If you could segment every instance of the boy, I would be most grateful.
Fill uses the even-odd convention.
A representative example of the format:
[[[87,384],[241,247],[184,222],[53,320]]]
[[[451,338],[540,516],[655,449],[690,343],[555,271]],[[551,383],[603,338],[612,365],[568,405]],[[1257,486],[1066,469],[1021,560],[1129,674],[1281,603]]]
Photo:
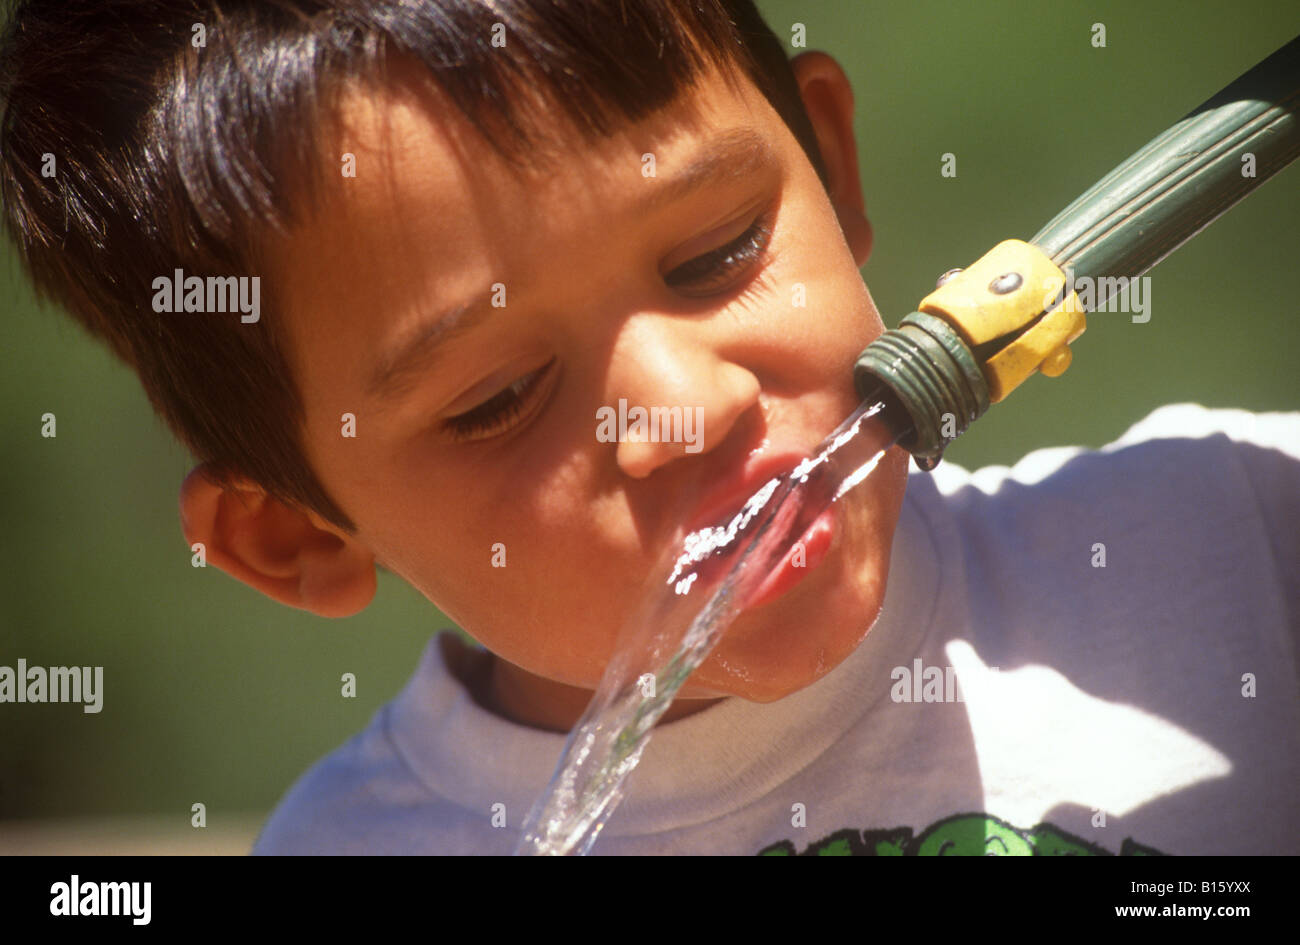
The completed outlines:
[[[484,645],[474,651],[447,633],[432,641],[408,687],[361,733],[304,775],[265,825],[254,852],[508,853],[659,558],[682,526],[738,502],[828,433],[857,405],[848,366],[883,326],[859,273],[873,242],[858,178],[852,94],[841,68],[820,52],[790,61],[748,2],[603,4],[447,1],[413,5],[286,1],[207,5],[31,3],[16,11],[8,43],[3,177],[6,217],[35,279],[137,369],[154,404],[201,460],[180,491],[185,540],[204,543],[210,562],[280,602],[325,616],[353,615],[372,600],[377,565],[404,577]],[[847,499],[830,544],[791,586],[741,615],[671,708],[595,849],[603,853],[1294,852],[1297,829],[1296,569],[1297,419],[1184,409],[1160,411],[1108,452],[1036,452],[1014,470],[910,476],[898,449]],[[596,436],[600,410],[623,403],[696,416],[699,441]],[[259,278],[243,317],[211,308],[212,280]],[[1099,521],[1122,566],[1094,566]],[[68,36],[84,37],[74,68],[50,54]],[[38,174],[42,154],[64,155],[55,186]],[[790,305],[796,282],[816,304]]]

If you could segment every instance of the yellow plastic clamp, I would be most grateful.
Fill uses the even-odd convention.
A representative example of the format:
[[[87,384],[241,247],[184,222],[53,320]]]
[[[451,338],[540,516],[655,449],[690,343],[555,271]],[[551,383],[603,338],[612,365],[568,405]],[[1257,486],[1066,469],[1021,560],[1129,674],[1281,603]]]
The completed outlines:
[[[1035,371],[1050,377],[1062,375],[1072,360],[1070,345],[1086,328],[1086,318],[1073,289],[1060,299],[1067,277],[1038,247],[1020,240],[1007,240],[1000,243],[965,270],[960,271],[923,299],[918,310],[944,319],[956,329],[971,348],[1020,331],[1024,332],[981,365],[989,387],[990,403],[999,402]]]

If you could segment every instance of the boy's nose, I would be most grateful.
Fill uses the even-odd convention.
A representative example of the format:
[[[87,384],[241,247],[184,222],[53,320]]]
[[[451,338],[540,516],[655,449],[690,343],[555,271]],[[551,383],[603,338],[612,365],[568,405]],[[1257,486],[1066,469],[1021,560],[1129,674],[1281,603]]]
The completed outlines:
[[[698,334],[699,325],[678,323],[643,326],[621,338],[608,376],[607,403],[614,412],[627,416],[626,435],[618,437],[617,461],[624,474],[641,479],[675,459],[707,452],[726,439],[736,422],[759,402],[760,381],[749,369],[724,358]]]

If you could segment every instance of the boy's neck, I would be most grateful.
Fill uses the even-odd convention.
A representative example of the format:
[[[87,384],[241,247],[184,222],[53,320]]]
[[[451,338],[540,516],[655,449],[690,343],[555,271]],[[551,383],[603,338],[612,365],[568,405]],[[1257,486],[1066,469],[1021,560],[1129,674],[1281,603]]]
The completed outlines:
[[[589,690],[552,681],[528,672],[493,654],[485,695],[488,709],[520,724],[552,731],[567,733],[581,717],[594,693]],[[716,703],[722,699],[682,699],[678,698],[666,711],[658,724],[664,724],[697,712]]]

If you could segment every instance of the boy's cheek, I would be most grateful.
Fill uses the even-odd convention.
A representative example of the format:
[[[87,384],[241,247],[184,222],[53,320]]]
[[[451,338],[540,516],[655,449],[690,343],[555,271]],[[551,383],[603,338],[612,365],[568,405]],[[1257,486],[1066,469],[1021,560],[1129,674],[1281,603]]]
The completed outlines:
[[[813,215],[800,218],[790,227],[794,233],[770,274],[777,286],[772,308],[779,318],[789,318],[790,338],[821,371],[834,376],[851,377],[852,365],[858,353],[884,330],[882,319],[839,230],[826,224],[825,219]]]
[[[625,580],[638,569],[607,548],[598,553],[596,541],[587,541],[570,526],[568,530],[541,535],[516,529],[494,540],[491,528],[460,532],[462,539],[419,556],[414,575],[408,578],[431,602],[489,650],[531,672],[574,685],[595,685],[622,623],[621,612],[637,594]]]

